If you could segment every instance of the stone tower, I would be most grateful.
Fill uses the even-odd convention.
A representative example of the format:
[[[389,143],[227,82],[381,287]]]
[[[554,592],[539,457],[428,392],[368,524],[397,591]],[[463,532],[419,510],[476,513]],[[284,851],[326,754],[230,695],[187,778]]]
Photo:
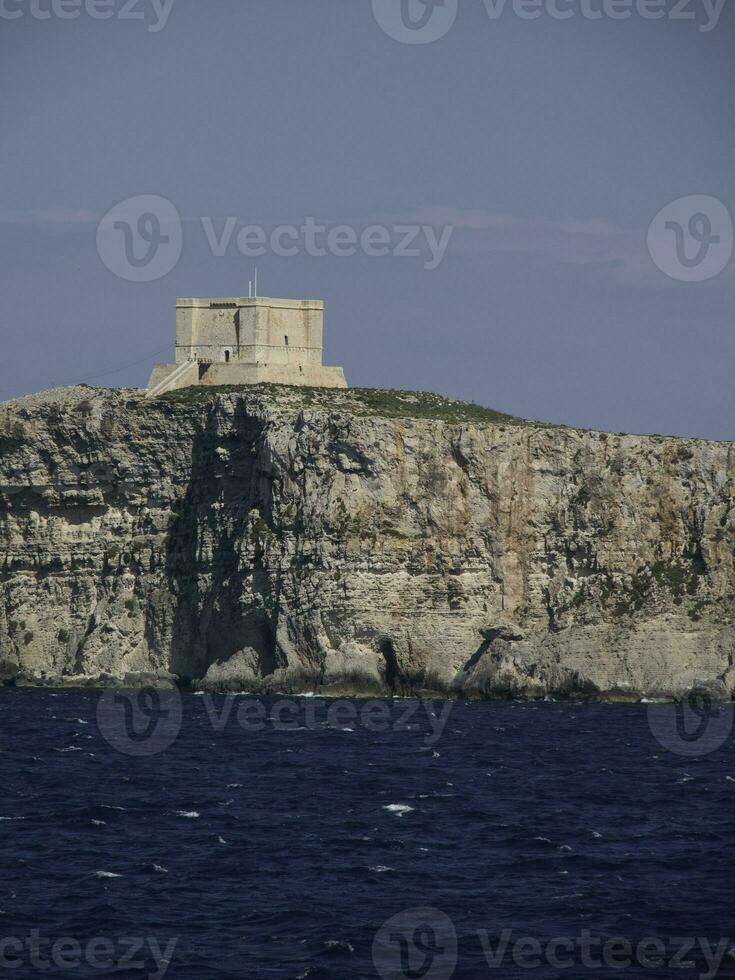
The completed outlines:
[[[277,299],[260,297],[178,299],[176,305],[176,364],[155,365],[147,393],[151,397],[178,388],[200,384],[205,385],[244,384],[264,382],[322,387],[347,388],[342,368],[322,366],[324,305],[322,301]]]

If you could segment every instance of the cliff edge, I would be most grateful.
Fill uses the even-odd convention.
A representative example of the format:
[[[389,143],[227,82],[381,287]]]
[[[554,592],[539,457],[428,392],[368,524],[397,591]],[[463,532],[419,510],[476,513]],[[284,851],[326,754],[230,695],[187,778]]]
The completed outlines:
[[[506,696],[679,697],[700,686],[725,699],[735,691],[735,534],[733,446],[729,443],[611,434],[540,425],[422,393],[294,388],[259,385],[236,390],[189,389],[147,401],[139,390],[65,388],[0,405],[0,678],[17,683],[78,683],[178,679],[211,690]]]

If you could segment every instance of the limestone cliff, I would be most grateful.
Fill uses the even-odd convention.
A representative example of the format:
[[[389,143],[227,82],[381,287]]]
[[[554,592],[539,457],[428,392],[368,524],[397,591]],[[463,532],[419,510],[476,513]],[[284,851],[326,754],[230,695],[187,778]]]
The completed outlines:
[[[146,402],[138,390],[63,389],[0,405],[0,672],[8,677],[67,683],[137,674],[173,675],[217,690],[451,692],[466,696],[677,695],[703,683],[729,697],[735,687],[734,448],[729,444],[670,438],[604,434],[529,423],[433,396],[364,391],[333,391],[259,386],[230,393],[197,388]]]

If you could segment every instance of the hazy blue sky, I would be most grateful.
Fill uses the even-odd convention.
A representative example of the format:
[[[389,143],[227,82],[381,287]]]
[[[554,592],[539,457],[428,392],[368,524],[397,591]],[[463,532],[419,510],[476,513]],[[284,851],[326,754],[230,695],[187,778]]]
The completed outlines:
[[[675,198],[711,195],[735,216],[734,4],[712,25],[705,0],[687,0],[695,19],[673,19],[674,0],[663,0],[663,19],[585,17],[579,0],[557,0],[570,17],[559,21],[545,9],[531,21],[508,9],[494,18],[489,0],[460,0],[455,25],[434,43],[404,44],[389,35],[391,15],[400,32],[400,0],[383,0],[376,19],[370,0],[177,0],[168,11],[151,0],[108,0],[111,20],[96,20],[83,5],[76,19],[40,18],[52,0],[0,0],[0,160],[0,309],[4,341],[0,372],[0,399],[83,379],[95,384],[145,385],[154,360],[172,360],[175,297],[246,294],[253,261],[231,242],[222,257],[214,254],[200,219],[208,218],[218,236],[229,215],[242,225],[301,227],[310,216],[325,227],[385,225],[394,248],[399,225],[453,227],[448,251],[432,270],[430,256],[308,255],[300,241],[292,258],[268,252],[257,260],[262,294],[322,298],[326,301],[326,362],[343,366],[351,385],[430,389],[529,417],[609,429],[735,438],[735,265],[703,282],[679,282],[657,269],[646,248],[647,228],[656,214]],[[98,254],[97,223],[119,200],[154,194],[170,200],[183,218],[183,253],[171,272],[150,282],[130,282],[109,270]],[[418,19],[424,4],[406,0],[408,14]]]

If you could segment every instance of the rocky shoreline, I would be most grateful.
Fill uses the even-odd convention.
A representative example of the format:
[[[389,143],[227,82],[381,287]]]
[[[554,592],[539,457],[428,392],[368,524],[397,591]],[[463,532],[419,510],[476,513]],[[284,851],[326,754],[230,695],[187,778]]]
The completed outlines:
[[[414,698],[418,700],[524,702],[550,701],[576,703],[642,704],[653,703],[727,703],[735,700],[722,683],[702,684],[678,693],[643,693],[630,690],[591,691],[570,689],[543,693],[539,690],[504,691],[496,689],[485,691],[461,691],[407,688],[400,693],[378,687],[360,687],[338,682],[327,687],[307,684],[303,687],[275,686],[265,683],[246,687],[241,683],[216,685],[187,681],[162,671],[158,674],[149,673],[127,674],[121,677],[110,675],[91,675],[42,677],[19,674],[0,676],[0,688],[103,691],[116,690],[131,692],[146,690],[178,690],[183,693],[206,693],[212,695],[262,696],[291,698],[314,697],[325,699],[384,700]]]

